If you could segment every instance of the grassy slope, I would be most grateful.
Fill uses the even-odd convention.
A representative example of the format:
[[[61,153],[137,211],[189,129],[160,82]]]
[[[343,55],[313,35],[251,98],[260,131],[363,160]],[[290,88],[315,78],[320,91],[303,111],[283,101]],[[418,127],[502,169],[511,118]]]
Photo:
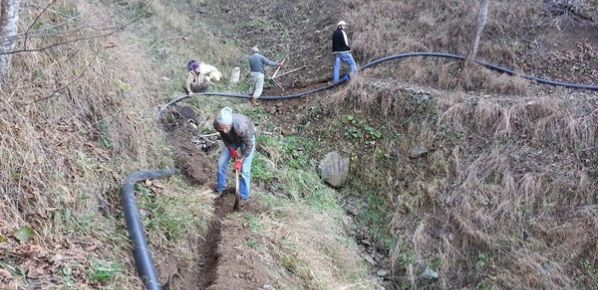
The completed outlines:
[[[173,160],[155,117],[155,108],[164,101],[164,96],[174,92],[172,88],[182,85],[181,69],[194,50],[190,48],[172,52],[183,56],[178,63],[161,62],[162,52],[174,49],[160,50],[161,39],[178,30],[189,29],[184,17],[176,17],[173,8],[156,0],[148,8],[140,1],[123,6],[117,3],[107,5],[58,0],[40,19],[31,32],[48,36],[30,39],[29,45],[35,47],[65,39],[64,32],[71,37],[97,36],[97,30],[87,28],[114,27],[143,14],[140,20],[128,26],[125,32],[98,39],[85,40],[44,51],[17,55],[13,59],[13,71],[2,95],[3,107],[7,109],[0,118],[2,125],[2,195],[5,199],[0,221],[2,256],[0,285],[9,289],[33,287],[117,288],[126,289],[142,288],[130,256],[130,246],[120,210],[119,185],[126,175],[138,170],[173,166]],[[188,248],[182,247],[190,230],[202,225],[210,214],[208,195],[191,187],[178,177],[139,189],[153,248],[173,256],[187,256]],[[21,18],[23,31],[41,10],[41,5],[24,6]],[[142,29],[153,30],[155,39],[140,38]],[[84,28],[76,33],[70,31],[79,27]],[[226,47],[212,49],[226,52]],[[170,83],[167,77],[178,78]]]
[[[181,68],[189,58],[201,58],[226,69],[244,63],[228,41],[192,41],[214,37],[213,31],[185,17],[168,4],[154,0],[149,14],[130,32],[106,39],[87,41],[41,53],[17,55],[11,79],[1,98],[8,111],[2,113],[2,183],[3,203],[0,244],[2,248],[1,281],[10,288],[40,285],[76,287],[136,288],[140,286],[133,269],[118,204],[118,183],[132,170],[172,165],[152,112],[165,96],[175,95],[182,82]],[[381,176],[407,176],[397,184],[386,184],[376,175],[360,175],[365,185],[389,191],[371,191],[389,197],[381,202],[395,207],[393,234],[401,238],[394,249],[395,274],[402,286],[426,262],[441,272],[441,283],[431,287],[467,286],[472,287],[591,287],[596,284],[596,257],[592,255],[595,225],[591,194],[596,187],[596,155],[586,155],[584,144],[595,142],[595,113],[584,115],[583,107],[596,107],[595,97],[577,103],[553,97],[521,100],[455,95],[439,103],[431,102],[423,112],[411,105],[410,92],[400,94],[397,102],[386,94],[362,93],[371,89],[358,87],[346,92],[347,106],[375,104],[374,95],[385,101],[384,111],[397,118],[413,116],[388,129],[406,138],[389,140],[386,148],[400,148],[391,171],[379,166]],[[139,190],[155,219],[146,220],[156,225],[150,233],[158,249],[172,248],[186,254],[190,249],[176,247],[185,241],[176,239],[200,222],[180,223],[180,212],[191,212],[198,220],[209,215],[206,208],[188,207],[193,202],[206,204],[205,195],[177,179]],[[440,22],[435,6],[408,4],[378,12],[375,24],[358,25],[362,9],[370,7],[348,2],[353,12],[348,13],[358,58],[377,57],[381,49],[407,47],[411,38],[390,37],[400,42],[372,41],[370,27],[389,27],[380,22],[417,16],[406,24]],[[260,173],[268,179],[287,166],[284,191],[296,197],[297,208],[289,208],[289,217],[299,207],[318,215],[320,204],[329,204],[329,192],[323,201],[309,202],[317,197],[297,198],[311,177],[293,168],[295,160],[279,163],[274,159],[275,166]],[[95,25],[119,17],[108,16],[105,7],[86,8],[61,1],[43,21],[49,25],[80,14]],[[404,158],[405,152],[416,144],[432,144],[435,149],[424,162]],[[291,258],[279,261],[290,269],[300,269],[311,260],[306,257],[295,260],[296,248],[281,251]],[[69,89],[46,101],[22,108],[23,104],[44,96],[76,79]],[[332,285],[336,279],[352,282],[357,277],[323,276],[309,287]],[[460,52],[460,48],[449,43],[462,41],[447,34],[446,41],[430,47]],[[115,8],[131,17],[142,10],[139,1]],[[233,103],[197,104],[211,114],[224,104],[244,110],[244,105]],[[269,230],[276,212],[272,210],[259,221]],[[376,212],[368,218],[373,225],[389,218]],[[373,168],[389,158],[371,159],[363,168]],[[24,25],[31,22],[39,8],[22,17]],[[523,224],[526,231],[520,233],[508,225]],[[167,202],[180,200],[181,193],[188,202],[183,205]],[[482,57],[497,56],[493,51],[481,50]],[[397,153],[381,151],[371,153],[383,157]],[[156,39],[138,38],[150,31]],[[429,35],[415,35],[415,39],[432,40]],[[483,219],[494,214],[499,224]],[[396,31],[428,31],[399,27]],[[525,236],[529,244],[516,248]],[[562,64],[569,64],[577,59],[568,57]],[[433,75],[433,81],[451,80]],[[346,238],[342,227],[335,234]],[[274,157],[286,152],[275,148]],[[428,73],[411,74],[424,79]],[[92,67],[93,73],[79,75]],[[453,269],[461,269],[467,279]],[[191,1],[192,7],[204,1]],[[156,207],[156,200],[167,200]],[[397,10],[399,16],[386,15]],[[543,155],[556,157],[538,160]],[[296,278],[302,275],[289,271]]]

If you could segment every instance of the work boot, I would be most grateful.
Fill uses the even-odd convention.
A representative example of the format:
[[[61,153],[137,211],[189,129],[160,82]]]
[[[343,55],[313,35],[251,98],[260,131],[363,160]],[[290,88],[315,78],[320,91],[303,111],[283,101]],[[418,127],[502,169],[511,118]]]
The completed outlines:
[[[251,105],[256,106],[257,106],[257,98],[251,98]]]

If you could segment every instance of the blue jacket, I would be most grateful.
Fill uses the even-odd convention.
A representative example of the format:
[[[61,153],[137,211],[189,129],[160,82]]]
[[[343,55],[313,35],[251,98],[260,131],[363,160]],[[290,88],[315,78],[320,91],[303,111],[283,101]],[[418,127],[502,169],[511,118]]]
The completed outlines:
[[[257,53],[255,53],[249,57],[249,63],[251,72],[259,72],[263,74],[264,72],[264,67],[265,65],[276,66],[279,64],[268,59],[259,53],[255,52]]]

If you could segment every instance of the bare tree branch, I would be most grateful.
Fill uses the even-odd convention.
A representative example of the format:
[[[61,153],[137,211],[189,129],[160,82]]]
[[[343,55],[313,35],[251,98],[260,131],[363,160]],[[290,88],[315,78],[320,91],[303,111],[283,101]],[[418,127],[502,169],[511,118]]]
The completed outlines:
[[[88,40],[106,37],[117,33],[124,30],[129,26],[138,21],[145,14],[142,12],[135,17],[130,21],[120,26],[116,27],[112,29],[108,32],[103,34],[96,35],[88,37],[80,37],[66,40],[41,47],[33,48],[29,49],[25,47],[23,49],[17,50],[6,51],[0,52],[0,56],[5,55],[31,52],[42,51],[59,46],[71,43]],[[152,1],[149,1],[146,5],[142,11],[146,11],[149,7]],[[86,27],[84,25],[76,30],[77,31],[81,30]],[[72,30],[67,33],[72,34],[73,32]],[[101,31],[109,29],[98,29]],[[90,29],[99,30],[94,28]],[[27,38],[26,34],[24,38]]]
[[[39,19],[49,8],[55,4],[57,0],[54,0],[46,6],[36,17],[31,24],[24,33],[25,37],[23,45],[23,48],[26,49],[27,45],[28,34],[32,27],[36,24]]]

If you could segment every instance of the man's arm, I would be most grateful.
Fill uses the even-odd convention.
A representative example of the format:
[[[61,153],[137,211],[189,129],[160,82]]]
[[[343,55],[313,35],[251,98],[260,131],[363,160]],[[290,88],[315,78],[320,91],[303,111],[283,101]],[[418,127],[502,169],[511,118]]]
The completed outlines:
[[[241,140],[244,145],[242,148],[242,153],[241,151],[242,158],[244,158],[248,157],[253,149],[254,145],[255,145],[253,139],[253,134],[250,136],[244,134],[243,136],[239,136]]]
[[[243,145],[241,154],[243,158],[248,157],[253,149],[254,145],[255,146],[253,138],[254,137],[255,129],[253,125],[250,120],[245,118],[244,122],[237,132],[237,134]]]
[[[281,64],[270,60],[264,56],[262,56],[262,62],[268,65],[273,66],[277,66]]]

